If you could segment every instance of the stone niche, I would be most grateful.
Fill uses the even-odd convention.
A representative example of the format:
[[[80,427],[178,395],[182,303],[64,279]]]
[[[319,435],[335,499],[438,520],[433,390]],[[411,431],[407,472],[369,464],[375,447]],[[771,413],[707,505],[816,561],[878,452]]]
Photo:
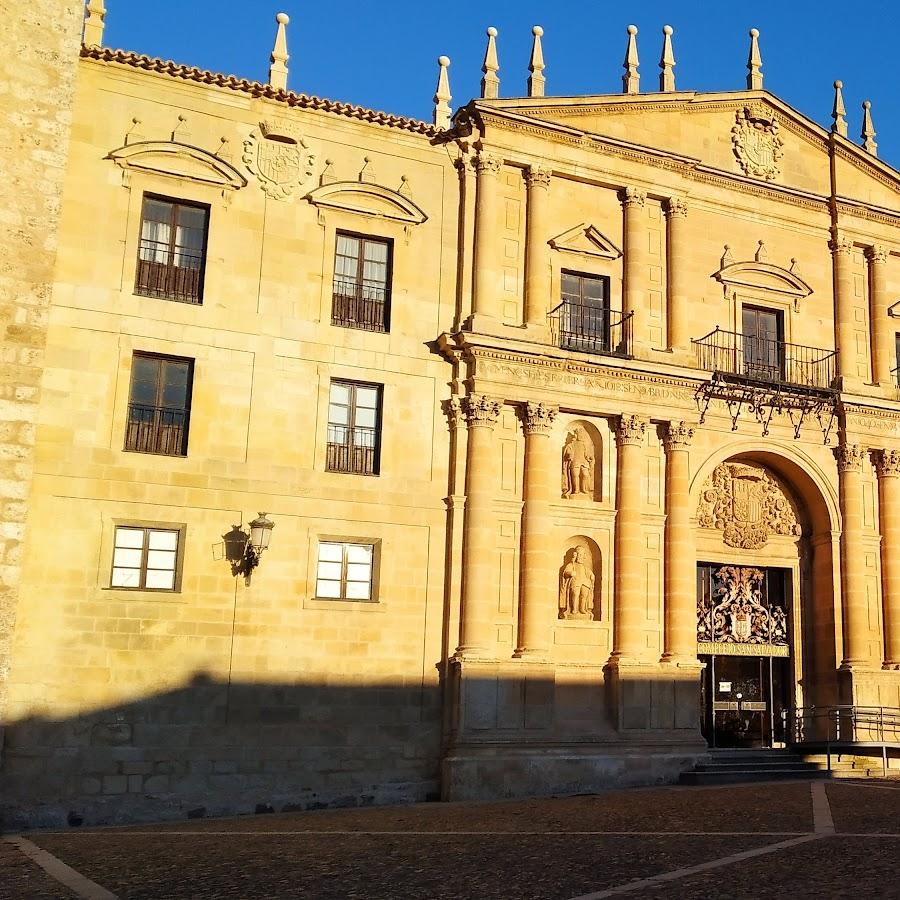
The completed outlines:
[[[561,494],[564,500],[598,502],[602,500],[602,438],[598,429],[594,424],[585,420],[575,420],[568,424],[561,453]]]
[[[565,621],[580,621],[589,622],[601,620],[601,555],[598,545],[591,539],[583,535],[576,535],[564,541],[558,579],[558,619]]]

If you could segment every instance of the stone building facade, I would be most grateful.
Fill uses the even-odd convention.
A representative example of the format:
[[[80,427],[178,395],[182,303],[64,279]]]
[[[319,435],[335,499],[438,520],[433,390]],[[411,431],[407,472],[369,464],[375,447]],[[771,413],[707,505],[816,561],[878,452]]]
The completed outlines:
[[[677,90],[665,51],[659,91],[641,93],[631,32],[622,95],[546,97],[538,28],[526,97],[499,97],[495,36],[490,34],[482,95],[450,115],[446,60],[441,60],[434,125],[287,91],[286,17],[280,17],[268,85],[102,47],[103,3],[91,2],[81,56],[59,54],[60,73],[77,69],[46,337],[25,542],[12,647],[0,649],[6,695],[1,801],[11,821],[58,823],[416,800],[503,797],[672,780],[716,743],[782,745],[796,738],[796,711],[840,703],[900,707],[900,400],[896,380],[900,274],[900,174],[878,159],[872,132],[861,147],[849,141],[839,87],[829,133],[764,89],[754,34],[746,89],[705,94]],[[251,521],[275,524],[266,551],[248,545]]]

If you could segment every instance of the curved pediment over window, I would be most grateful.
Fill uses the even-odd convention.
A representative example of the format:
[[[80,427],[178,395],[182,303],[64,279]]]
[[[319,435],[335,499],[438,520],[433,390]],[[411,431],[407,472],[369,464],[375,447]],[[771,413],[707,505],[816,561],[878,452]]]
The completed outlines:
[[[418,225],[424,223],[428,217],[421,208],[406,196],[398,192],[374,183],[350,181],[326,183],[309,193],[306,198],[321,211],[325,209],[333,209],[368,216],[377,216],[401,222],[407,225]]]
[[[188,179],[238,190],[247,184],[247,179],[228,162],[198,147],[172,141],[147,141],[127,145],[109,153],[107,158],[112,160],[125,171],[134,170]]]
[[[728,263],[714,274],[715,278],[728,288],[748,288],[775,292],[793,298],[796,302],[812,294],[812,289],[806,282],[793,272],[770,263],[758,261]]]

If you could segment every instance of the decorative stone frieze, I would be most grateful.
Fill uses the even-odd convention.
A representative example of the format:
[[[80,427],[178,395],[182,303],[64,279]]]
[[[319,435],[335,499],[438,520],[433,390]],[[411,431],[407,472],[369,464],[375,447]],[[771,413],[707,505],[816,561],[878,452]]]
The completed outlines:
[[[891,477],[900,476],[900,450],[894,449],[887,449],[879,452],[875,457],[877,473],[881,477]]]
[[[860,472],[866,455],[865,449],[860,444],[846,443],[842,443],[833,450],[838,466],[839,472],[847,472],[851,471]]]
[[[558,414],[558,406],[537,402],[528,401],[525,406],[523,412],[523,421],[525,434],[543,434],[548,435],[552,430],[553,424]]]
[[[498,419],[503,406],[502,401],[482,394],[474,394],[464,397],[462,403],[462,409],[469,427],[488,427],[492,428]]]
[[[690,447],[695,433],[695,429],[683,421],[668,423],[665,430],[663,441],[666,451],[681,450],[685,450]]]
[[[648,426],[648,420],[634,415],[623,415],[618,421],[616,429],[616,439],[619,446],[633,445],[642,446]]]

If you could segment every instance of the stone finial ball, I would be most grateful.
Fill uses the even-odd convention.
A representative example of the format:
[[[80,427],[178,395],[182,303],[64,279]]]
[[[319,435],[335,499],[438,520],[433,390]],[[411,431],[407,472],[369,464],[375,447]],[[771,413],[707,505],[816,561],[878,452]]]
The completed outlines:
[[[758,38],[760,33],[758,29],[754,28],[751,28],[749,32],[750,36],[754,38]]]
[[[443,55],[438,58],[438,62],[440,66],[445,67],[450,66],[450,60],[448,56]]]
[[[843,85],[843,84],[841,80],[836,80],[833,85],[835,89],[842,89]]]
[[[664,35],[669,35],[669,36],[673,34],[673,28],[669,25],[664,25],[663,30]]]
[[[276,15],[276,22],[281,25],[288,25],[290,20],[288,14],[281,12]]]
[[[862,105],[864,109],[869,110],[871,107],[871,103],[869,100],[865,100]]]
[[[490,37],[495,37],[499,34],[496,28],[492,26],[487,28],[487,35]]]
[[[543,36],[545,30],[541,26],[535,25],[532,29],[533,35],[539,37]]]
[[[638,27],[632,24],[627,26],[627,33],[630,35],[636,35],[638,32]]]

